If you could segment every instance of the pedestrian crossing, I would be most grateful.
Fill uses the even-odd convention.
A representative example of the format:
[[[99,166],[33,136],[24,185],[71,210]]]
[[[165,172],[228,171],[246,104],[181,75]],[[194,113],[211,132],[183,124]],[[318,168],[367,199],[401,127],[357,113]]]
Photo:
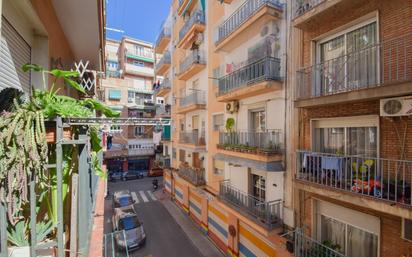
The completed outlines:
[[[153,201],[157,201],[157,199],[154,194],[150,190],[146,191],[140,190],[141,191],[131,192],[131,194],[132,198],[136,204],[141,203],[145,203]]]

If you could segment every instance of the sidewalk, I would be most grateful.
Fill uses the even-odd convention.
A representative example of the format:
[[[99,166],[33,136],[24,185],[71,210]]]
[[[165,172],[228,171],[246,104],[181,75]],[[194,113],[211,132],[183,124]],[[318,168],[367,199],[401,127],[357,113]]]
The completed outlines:
[[[171,201],[170,196],[166,193],[162,192],[162,190],[158,190],[158,191],[154,193],[156,197],[165,207],[170,214],[190,239],[196,248],[197,247],[203,256],[204,257],[221,257],[225,256],[209,239],[191,219],[186,215],[183,212],[176,204]]]

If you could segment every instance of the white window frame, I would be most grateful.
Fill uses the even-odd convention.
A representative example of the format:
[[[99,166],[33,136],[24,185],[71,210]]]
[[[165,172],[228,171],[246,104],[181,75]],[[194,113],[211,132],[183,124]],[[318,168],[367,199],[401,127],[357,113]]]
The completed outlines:
[[[311,143],[310,147],[313,151],[315,144],[315,138],[314,136],[315,128],[343,128],[366,127],[377,127],[377,149],[376,158],[379,158],[380,152],[380,124],[378,115],[362,115],[360,116],[341,117],[325,118],[316,118],[310,120],[310,143]],[[346,143],[347,131],[345,128],[345,134],[344,139]],[[345,145],[345,154],[347,153],[347,149]]]

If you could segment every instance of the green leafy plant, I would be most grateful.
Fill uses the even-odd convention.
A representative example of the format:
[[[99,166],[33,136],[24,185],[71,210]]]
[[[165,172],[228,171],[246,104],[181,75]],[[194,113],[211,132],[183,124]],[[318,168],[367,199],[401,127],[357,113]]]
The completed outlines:
[[[25,221],[26,220],[21,220],[14,225],[16,226],[9,226],[7,231],[8,237],[9,242],[13,245],[19,247],[24,247],[30,245],[30,227],[29,222]],[[51,221],[45,222],[41,221],[36,224],[36,237],[37,243],[44,241],[48,235],[52,232],[53,228],[53,222]]]
[[[235,123],[235,122],[234,118],[227,118],[225,126],[227,132],[233,132],[234,127]]]

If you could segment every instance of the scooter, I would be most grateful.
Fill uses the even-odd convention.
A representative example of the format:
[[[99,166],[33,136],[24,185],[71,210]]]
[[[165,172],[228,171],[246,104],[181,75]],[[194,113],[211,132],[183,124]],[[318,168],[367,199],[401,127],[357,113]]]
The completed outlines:
[[[156,179],[155,178],[152,182],[153,186],[153,189],[154,191],[158,189],[158,180]]]

